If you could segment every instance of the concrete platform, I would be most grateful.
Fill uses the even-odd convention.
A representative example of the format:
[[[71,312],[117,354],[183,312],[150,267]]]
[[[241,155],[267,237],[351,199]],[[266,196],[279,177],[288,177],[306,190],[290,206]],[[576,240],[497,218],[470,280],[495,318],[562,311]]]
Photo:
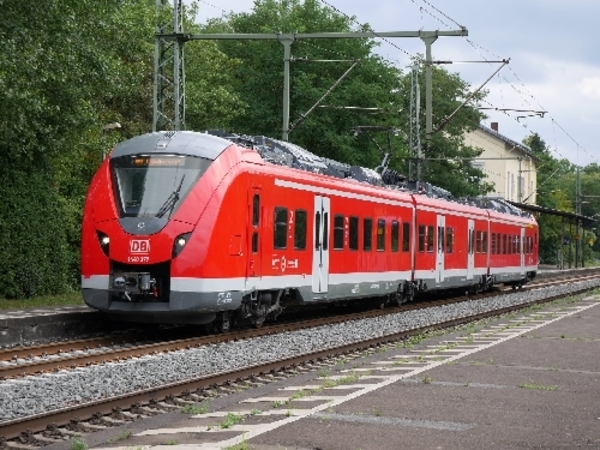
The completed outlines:
[[[21,345],[29,345],[34,343],[77,338],[98,331],[107,330],[107,321],[104,315],[86,306],[64,306],[60,307],[35,308],[8,310],[0,310],[0,348]]]
[[[409,449],[413,450],[552,449],[600,449],[600,294],[573,301],[564,299],[545,306],[425,340],[412,347],[392,347],[361,358],[344,360],[334,367],[318,370],[211,400],[207,412],[195,415],[170,412],[84,437],[90,448],[108,450],[155,449],[168,447],[173,450],[388,450]],[[48,450],[67,450],[69,443],[51,445]],[[238,417],[235,421],[225,426],[227,419]]]
[[[600,305],[598,301],[594,306],[533,330],[428,370],[373,391],[334,407],[251,439],[247,443],[255,450],[282,448],[291,449],[363,450],[432,449],[600,449]]]

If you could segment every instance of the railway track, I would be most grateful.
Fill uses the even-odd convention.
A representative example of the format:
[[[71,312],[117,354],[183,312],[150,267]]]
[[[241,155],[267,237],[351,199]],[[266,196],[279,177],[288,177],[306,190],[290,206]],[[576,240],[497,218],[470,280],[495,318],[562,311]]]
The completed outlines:
[[[77,432],[90,431],[100,426],[118,425],[139,415],[151,415],[163,410],[178,408],[190,402],[197,402],[219,391],[227,392],[232,383],[252,385],[264,382],[269,373],[284,373],[328,359],[355,354],[388,342],[401,340],[413,335],[434,329],[451,327],[520,309],[524,306],[518,305],[397,333],[380,336],[359,342],[298,355],[284,359],[223,372],[140,390],[123,395],[65,408],[48,413],[0,423],[0,434],[3,438],[3,445],[10,448],[15,439],[24,444],[40,446]],[[93,364],[90,360],[100,361],[117,360],[151,354],[185,349],[199,346],[245,339],[298,329],[332,324],[332,317],[291,324],[285,324],[224,334],[177,340],[115,349],[115,345],[130,345],[130,336],[122,336],[121,342],[115,343],[115,338],[89,339],[66,343],[20,349],[18,360],[27,355],[38,355],[46,358],[51,351],[56,356],[56,360],[37,363],[33,360],[25,364],[3,365],[0,371],[0,376],[17,375],[77,366]],[[334,319],[337,323],[423,308],[465,301],[465,297],[405,305],[397,308],[349,314]],[[0,352],[0,360],[14,359],[16,349]],[[544,283],[544,287],[565,283],[565,279],[555,279]],[[596,277],[588,275],[583,277],[571,278],[571,282],[580,281]],[[548,297],[536,303],[553,300],[566,295],[562,294]],[[66,348],[77,349],[61,360]],[[91,354],[74,354],[89,350]],[[541,286],[532,284],[527,290]]]
[[[450,304],[504,294],[511,288],[505,288],[500,290],[482,294],[449,298],[440,300],[428,300],[407,304],[394,308],[388,308],[325,316],[296,322],[286,321],[280,324],[269,325],[258,329],[235,330],[226,333],[147,343],[140,341],[138,334],[126,334],[93,338],[0,350],[0,379],[40,374],[55,371],[136,358],[148,355],[178,351],[200,346],[251,338],[289,331],[376,317],[428,307]],[[579,275],[575,277],[561,277],[557,279],[533,282],[524,287],[525,291],[542,286],[547,286],[590,279],[594,275]]]

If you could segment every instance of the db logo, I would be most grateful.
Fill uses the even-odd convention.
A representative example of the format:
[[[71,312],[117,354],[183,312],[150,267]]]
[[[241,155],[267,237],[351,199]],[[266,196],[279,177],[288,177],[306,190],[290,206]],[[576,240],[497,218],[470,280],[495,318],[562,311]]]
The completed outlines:
[[[150,241],[148,240],[136,240],[132,239],[131,241],[130,239],[130,253],[144,254],[149,253],[150,249]]]

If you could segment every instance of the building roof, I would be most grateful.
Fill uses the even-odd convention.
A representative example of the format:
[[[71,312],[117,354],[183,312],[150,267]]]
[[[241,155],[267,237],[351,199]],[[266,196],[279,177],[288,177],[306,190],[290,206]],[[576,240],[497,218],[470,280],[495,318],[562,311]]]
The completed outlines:
[[[531,148],[523,144],[513,140],[486,126],[479,123],[479,129],[492,136],[519,150],[523,153],[531,157],[536,158]]]
[[[506,202],[524,210],[561,217],[569,222],[575,223],[580,222],[583,227],[590,227],[598,223],[598,220],[592,217],[585,216],[571,212],[558,210],[554,209],[531,204],[515,202],[506,200]]]

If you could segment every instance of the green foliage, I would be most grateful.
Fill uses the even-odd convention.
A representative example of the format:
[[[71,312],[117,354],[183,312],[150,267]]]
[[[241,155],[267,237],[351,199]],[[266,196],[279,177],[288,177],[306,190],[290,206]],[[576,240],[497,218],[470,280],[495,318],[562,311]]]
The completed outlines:
[[[410,92],[410,75],[373,53],[377,42],[367,39],[296,39],[291,46],[292,60],[290,64],[290,140],[318,154],[341,162],[375,168],[381,163],[384,151],[392,154],[391,167],[404,174],[408,173],[409,156],[407,141]],[[244,115],[239,115],[230,122],[236,132],[280,137],[282,132],[284,45],[276,40],[227,40],[218,42],[223,53],[241,63],[235,69],[238,91],[243,102],[248,105]],[[363,31],[357,28],[353,19],[345,16],[315,0],[290,0],[282,2],[271,0],[258,0],[250,13],[230,14],[227,18],[210,21],[204,29],[209,32],[266,33],[302,33]],[[476,108],[462,108],[440,133],[435,134],[430,146],[425,151],[425,158],[432,158],[425,164],[422,178],[449,190],[455,195],[478,195],[490,191],[491,185],[484,180],[484,174],[467,160],[480,154],[481,150],[465,147],[462,142],[465,132],[476,128],[482,116]],[[434,67],[434,127],[440,126],[469,93],[471,87],[458,76]],[[422,123],[425,124],[425,84],[421,83]],[[336,87],[332,88],[340,78],[352,65],[353,61],[361,61]],[[439,158],[464,158],[460,163],[435,160]],[[348,107],[377,108],[376,114],[360,109],[347,109]],[[306,113],[327,94],[321,106]],[[474,96],[474,104],[486,95],[482,92]],[[372,131],[376,126],[383,131],[364,132],[368,126]],[[335,63],[316,62],[324,60],[339,61]],[[403,130],[393,134],[390,129]],[[360,126],[363,132],[355,133]]]
[[[18,298],[62,292],[76,286],[76,279],[69,277],[68,268],[71,263],[65,228],[58,218],[62,216],[61,200],[52,184],[52,178],[45,173],[45,167],[33,163],[31,168],[14,167],[18,160],[10,161],[3,154],[0,158],[0,202],[0,276],[0,295],[9,298]]]

